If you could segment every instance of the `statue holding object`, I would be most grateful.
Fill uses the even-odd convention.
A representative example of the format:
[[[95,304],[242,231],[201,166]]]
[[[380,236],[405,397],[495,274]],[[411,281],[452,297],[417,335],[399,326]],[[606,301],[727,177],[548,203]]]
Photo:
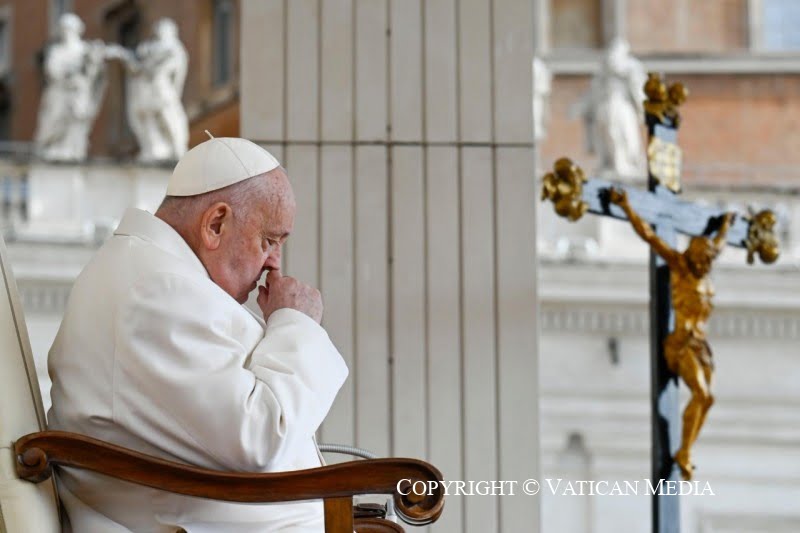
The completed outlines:
[[[177,25],[170,19],[161,19],[154,24],[153,38],[140,44],[134,52],[116,44],[107,45],[99,40],[89,42],[81,39],[85,28],[80,18],[72,13],[65,13],[59,20],[59,38],[47,50],[44,66],[44,72],[47,83],[42,96],[35,139],[35,153],[45,161],[79,162],[87,160],[89,135],[100,106],[106,86],[106,60],[121,59],[126,67],[126,112],[129,124],[137,139],[140,149],[138,160],[145,162],[168,161],[178,160],[187,150],[189,137],[188,119],[182,103],[182,94],[187,71],[188,58],[186,50],[178,37]]]
[[[88,150],[88,138],[106,87],[105,65],[106,47],[102,41],[84,41],[82,37],[85,27],[80,18],[67,12],[58,21],[59,39],[48,48],[44,64],[44,72],[46,83],[40,104],[37,127],[34,137],[35,151],[38,156],[47,161],[81,161],[86,159]]]
[[[631,54],[629,44],[621,38],[616,38],[607,49],[600,70],[592,79],[590,88],[582,98],[573,106],[571,114],[584,120],[587,150],[599,158],[597,172],[600,176],[628,181],[644,178],[646,174],[641,137],[642,105],[645,95],[643,91],[646,76],[642,63]]]
[[[112,44],[110,55],[123,61],[127,71],[126,85],[127,93],[126,112],[129,124],[140,146],[138,161],[149,162],[178,160],[187,150],[189,137],[188,120],[181,99],[187,72],[188,58],[186,50],[178,37],[178,28],[173,20],[165,18],[154,23],[153,38],[138,45],[135,52]]]

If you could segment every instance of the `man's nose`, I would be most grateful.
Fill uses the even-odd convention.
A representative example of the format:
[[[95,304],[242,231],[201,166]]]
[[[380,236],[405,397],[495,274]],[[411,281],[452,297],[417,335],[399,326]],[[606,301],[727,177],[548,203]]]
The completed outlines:
[[[281,251],[280,247],[277,247],[271,251],[265,261],[264,266],[267,270],[279,270],[281,266]]]

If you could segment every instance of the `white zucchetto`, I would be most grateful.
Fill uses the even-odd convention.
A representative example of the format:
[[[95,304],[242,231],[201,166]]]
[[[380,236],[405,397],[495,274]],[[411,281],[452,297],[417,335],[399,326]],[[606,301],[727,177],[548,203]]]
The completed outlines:
[[[270,171],[280,166],[278,160],[266,150],[251,141],[240,138],[213,138],[196,146],[184,154],[178,162],[168,183],[166,194],[170,196],[191,196],[213,191]]]

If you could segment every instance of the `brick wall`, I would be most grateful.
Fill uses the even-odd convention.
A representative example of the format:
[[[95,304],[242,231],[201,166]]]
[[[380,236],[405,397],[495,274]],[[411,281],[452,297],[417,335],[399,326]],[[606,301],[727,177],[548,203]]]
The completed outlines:
[[[684,151],[684,183],[728,184],[737,186],[764,185],[800,186],[800,85],[800,74],[784,75],[688,75],[672,74],[669,79],[682,81],[690,88],[690,97],[683,109],[684,122],[680,131],[680,143]],[[584,148],[584,130],[581,120],[569,117],[569,108],[589,86],[589,76],[556,76],[551,99],[551,114],[548,137],[541,148],[542,166],[549,167],[555,159],[563,155],[569,155],[590,173],[594,168],[595,160]]]
[[[627,18],[628,22],[628,37],[634,50],[638,53],[659,53],[728,52],[745,49],[748,44],[748,35],[747,0],[677,0],[665,1],[643,0],[628,0]]]

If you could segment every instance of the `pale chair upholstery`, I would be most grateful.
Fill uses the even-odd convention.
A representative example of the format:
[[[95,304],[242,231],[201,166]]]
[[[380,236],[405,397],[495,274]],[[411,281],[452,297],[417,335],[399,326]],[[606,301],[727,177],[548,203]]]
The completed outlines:
[[[51,533],[60,532],[59,507],[53,479],[37,484],[18,479],[15,470],[16,459],[12,443],[26,434],[46,429],[45,415],[21,304],[16,284],[8,260],[5,243],[0,236],[0,268],[2,275],[0,282],[0,533]]]

